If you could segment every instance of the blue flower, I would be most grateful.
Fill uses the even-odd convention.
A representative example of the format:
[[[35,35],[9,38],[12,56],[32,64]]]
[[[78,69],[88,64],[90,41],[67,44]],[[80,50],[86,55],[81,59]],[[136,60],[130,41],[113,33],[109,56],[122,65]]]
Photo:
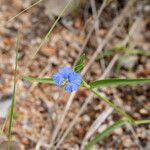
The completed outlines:
[[[61,75],[65,78],[68,78],[68,75],[73,72],[71,69],[65,66],[61,68],[58,70],[58,73],[63,74]]]
[[[56,73],[52,75],[53,80],[54,80],[56,85],[65,85],[64,88],[67,92],[72,92],[77,90],[80,85],[81,81],[81,77],[80,74],[79,74],[75,72],[69,68],[65,66],[65,67],[60,68]]]

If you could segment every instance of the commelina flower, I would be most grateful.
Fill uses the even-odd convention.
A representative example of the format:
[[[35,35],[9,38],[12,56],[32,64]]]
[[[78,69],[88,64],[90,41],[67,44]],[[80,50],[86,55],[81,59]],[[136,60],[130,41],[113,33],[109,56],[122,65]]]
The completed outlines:
[[[64,85],[64,89],[68,92],[72,92],[77,90],[80,85],[81,81],[81,77],[80,74],[79,74],[75,72],[71,69],[65,66],[61,68],[56,73],[52,75],[52,77],[56,85]]]

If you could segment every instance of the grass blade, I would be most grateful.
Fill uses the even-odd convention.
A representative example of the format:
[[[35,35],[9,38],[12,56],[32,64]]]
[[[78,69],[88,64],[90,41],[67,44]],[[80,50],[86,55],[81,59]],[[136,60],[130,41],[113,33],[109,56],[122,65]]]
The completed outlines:
[[[31,81],[32,82],[45,83],[54,84],[55,83],[53,79],[51,78],[41,78],[27,77],[22,77],[23,80]]]
[[[30,60],[26,67],[30,66],[30,64],[31,62],[35,57],[38,52],[41,48],[48,40],[49,39],[51,34],[53,30],[56,26],[58,22],[61,18],[67,9],[70,5],[72,1],[73,0],[69,0],[65,7],[63,9],[60,14],[55,21],[52,26],[42,40],[42,41],[38,47],[34,50],[33,50],[32,54],[33,53],[31,56],[31,61]]]
[[[113,86],[124,85],[128,85],[139,84],[150,83],[150,78],[146,78],[144,79],[112,79],[98,80],[94,81],[89,84],[91,87],[91,88],[95,88],[105,86]]]
[[[11,139],[11,135],[13,120],[14,108],[16,93],[16,84],[17,80],[16,82],[17,72],[18,58],[19,44],[19,40],[17,37],[16,48],[16,52],[15,65],[14,80],[13,86],[12,101],[11,103],[9,117],[10,117],[9,122],[8,136],[9,142],[10,144]]]
[[[36,5],[43,1],[44,0],[40,0],[38,1],[35,3],[34,3],[30,6],[17,14],[13,17],[8,20],[7,23],[13,20],[22,14]]]
[[[84,150],[90,150],[92,147],[93,146],[99,141],[103,139],[104,137],[108,135],[115,129],[120,127],[128,122],[127,120],[120,120],[116,122],[110,126],[106,128],[103,132],[99,133],[85,146]],[[146,124],[150,124],[150,120],[138,120],[140,121],[135,121],[134,124],[137,125]]]
[[[21,15],[25,12],[26,12],[31,9],[31,8],[35,6],[44,0],[40,0],[34,3],[30,6],[26,8],[20,12],[16,14],[16,15],[12,17],[7,21],[6,21],[4,25],[5,25],[15,19]],[[4,24],[0,24],[0,28],[2,25]]]
[[[106,128],[103,132],[99,133],[85,146],[84,150],[90,150],[92,147],[93,146],[99,141],[106,136],[111,133],[114,129],[118,128],[127,122],[126,120],[120,120],[116,122],[112,125]]]

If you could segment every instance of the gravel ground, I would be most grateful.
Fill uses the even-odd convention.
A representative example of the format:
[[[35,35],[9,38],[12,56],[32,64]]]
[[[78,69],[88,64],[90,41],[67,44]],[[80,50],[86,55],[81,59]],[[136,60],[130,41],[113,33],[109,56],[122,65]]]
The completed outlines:
[[[19,55],[19,68],[18,73],[20,76],[24,74],[35,77],[50,77],[60,66],[67,66],[72,67],[85,40],[93,22],[93,16],[90,2],[86,2],[78,11],[61,19],[57,26],[53,31],[49,40],[40,50],[35,59],[30,62],[33,52],[49,29],[54,21],[49,19],[44,6],[40,5],[35,6],[29,11],[24,13],[12,21],[7,22],[10,18],[22,10],[29,6],[29,0],[25,0],[21,2],[18,0],[14,0],[10,2],[6,1],[0,2],[0,52],[0,94],[2,102],[10,100],[12,89],[15,59],[15,42],[18,33],[19,35],[20,44]],[[16,102],[13,129],[13,140],[18,141],[23,150],[32,150],[36,149],[39,142],[42,143],[41,149],[46,149],[46,145],[50,143],[53,132],[58,122],[70,95],[58,87],[45,84],[37,84],[24,81],[18,79]],[[143,52],[149,52],[150,48],[150,4],[148,0],[138,0],[129,13],[129,17],[124,18],[110,40],[104,48],[102,53],[119,44],[124,40],[130,27],[138,17],[141,20],[132,36],[127,45],[130,49],[137,49]],[[84,77],[89,82],[99,78],[102,74],[116,53],[118,53],[123,60],[120,67],[119,71],[117,72],[118,61],[109,74],[109,77],[134,78],[150,77],[150,61],[149,57],[143,54],[125,56],[125,52],[116,52],[111,55],[105,56],[102,60],[98,59],[94,62]],[[123,107],[126,111],[136,119],[146,119],[150,118],[150,84],[143,85],[116,87],[109,87],[100,89],[101,92],[111,100]],[[93,150],[150,150],[150,125],[130,126],[126,125],[116,130],[93,147]],[[94,97],[80,117],[75,125],[58,149],[63,150],[79,150],[85,135],[94,121],[100,114],[107,109],[106,104]],[[117,17],[125,6],[128,1],[119,1],[113,0],[103,11],[99,21],[99,25],[97,32],[93,32],[87,45],[84,50],[86,57],[86,65],[100,43],[106,36],[114,22],[115,17]],[[61,135],[68,127],[68,126],[80,109],[90,94],[90,92],[83,88],[80,88],[77,93],[61,128],[60,134],[55,141],[59,141]],[[105,128],[120,118],[115,112],[112,112],[99,127],[97,132],[101,132]],[[96,9],[99,9],[103,1],[96,0]],[[5,119],[0,119],[1,127]],[[5,127],[5,132],[7,135],[7,127]],[[30,63],[28,67],[26,65]]]

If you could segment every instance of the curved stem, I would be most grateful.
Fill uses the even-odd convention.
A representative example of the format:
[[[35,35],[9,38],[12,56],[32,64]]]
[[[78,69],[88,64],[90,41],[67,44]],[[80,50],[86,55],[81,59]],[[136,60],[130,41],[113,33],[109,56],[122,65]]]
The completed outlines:
[[[81,82],[83,83],[86,88],[87,88],[92,92],[98,97],[106,103],[111,107],[115,109],[114,110],[120,114],[122,116],[126,118],[127,118],[130,123],[134,124],[135,121],[134,120],[131,116],[126,113],[123,109],[118,106],[117,106],[106,98],[101,95],[97,90],[90,88],[90,84],[89,86],[85,81]]]
[[[132,122],[130,123],[134,123],[134,119],[129,115],[121,108],[120,107],[115,105],[115,104],[111,102],[100,94],[101,93],[97,93],[99,92],[93,89],[91,89],[92,92],[102,100],[107,103],[110,107],[115,108],[113,109],[117,111],[115,112],[117,112],[122,116],[123,116],[129,120],[130,121]]]

